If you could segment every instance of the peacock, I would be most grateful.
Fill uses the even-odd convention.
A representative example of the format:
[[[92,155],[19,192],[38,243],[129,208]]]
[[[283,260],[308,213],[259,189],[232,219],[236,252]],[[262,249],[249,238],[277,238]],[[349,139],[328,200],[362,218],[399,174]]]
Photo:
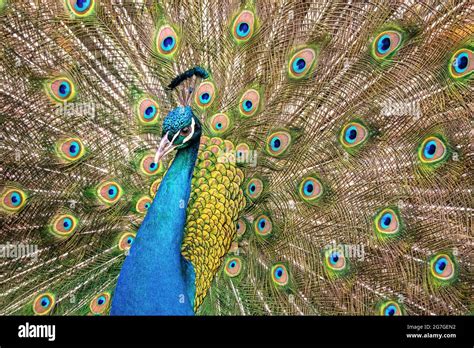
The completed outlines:
[[[470,0],[378,1],[276,0],[135,0],[0,0],[0,89],[1,151],[0,314],[9,315],[470,315],[474,309],[472,175],[474,155],[472,147],[474,44],[474,6]]]

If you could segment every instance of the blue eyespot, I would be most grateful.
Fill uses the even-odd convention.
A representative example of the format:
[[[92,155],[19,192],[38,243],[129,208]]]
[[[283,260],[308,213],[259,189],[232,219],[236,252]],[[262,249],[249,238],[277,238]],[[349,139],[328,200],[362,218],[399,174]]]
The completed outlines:
[[[397,309],[394,305],[391,305],[387,306],[387,307],[384,312],[385,316],[394,316],[396,314],[397,310]]]
[[[172,36],[168,36],[164,38],[161,43],[161,47],[164,51],[168,52],[172,50],[175,46],[176,43],[174,38]]]
[[[206,93],[202,93],[199,97],[199,99],[202,104],[206,104],[210,102],[211,98],[209,93],[205,92]]]
[[[357,128],[354,126],[350,126],[345,132],[345,141],[351,144],[354,143],[357,138]]]
[[[40,303],[42,307],[47,308],[50,304],[50,299],[46,296],[45,296],[41,298]]]
[[[222,129],[223,125],[222,127],[222,123],[217,123],[215,127],[217,127],[215,128],[219,130]]]
[[[144,209],[150,209],[148,208],[152,205],[149,203],[145,203],[144,207],[146,208]]]
[[[132,244],[134,239],[132,237],[128,237],[127,240],[127,244],[131,245]]]
[[[281,141],[279,137],[276,136],[272,138],[270,142],[271,149],[274,151],[277,151],[281,146]]]
[[[239,37],[243,37],[247,36],[250,30],[250,28],[249,24],[245,22],[242,22],[238,25],[237,29],[237,33]]]
[[[336,265],[339,260],[340,257],[338,252],[332,252],[330,258],[330,260],[329,258],[331,264]]]
[[[74,157],[78,155],[80,151],[80,146],[78,142],[74,141],[72,141],[69,146],[69,152],[70,156]]]
[[[383,54],[387,52],[390,48],[391,44],[391,40],[389,35],[383,35],[378,41],[377,45],[377,49],[380,54]]]
[[[246,112],[250,112],[253,108],[253,104],[251,100],[245,100],[243,103],[243,107]]]
[[[103,305],[106,301],[106,300],[105,296],[100,296],[97,300],[97,304],[99,305]]]
[[[274,272],[275,277],[276,279],[280,279],[283,276],[284,272],[283,268],[281,267],[277,267]]]
[[[308,180],[304,185],[303,191],[306,196],[310,196],[313,192],[314,190],[314,186],[312,182]]]
[[[465,51],[457,56],[453,62],[453,66],[456,72],[459,73],[463,73],[467,68],[469,64],[469,58],[467,53]]]
[[[85,10],[90,6],[91,2],[91,0],[77,0],[74,6],[77,11],[81,12]]]
[[[234,262],[233,260],[229,265],[230,268],[235,268],[236,264],[235,260]]]
[[[156,169],[157,165],[156,162],[151,162],[149,166],[150,170],[152,170]]]
[[[249,188],[249,191],[252,193],[254,193],[256,189],[256,185],[252,183]]]
[[[437,261],[435,265],[435,269],[436,273],[441,274],[442,274],[448,264],[448,262],[446,258],[443,257],[438,260]]]
[[[391,213],[387,213],[383,215],[381,219],[381,227],[385,229],[389,227],[391,223],[393,218]]]
[[[67,218],[64,218],[63,222],[63,226],[66,231],[70,229],[71,229],[71,228],[73,224],[71,219],[66,217]]]
[[[107,192],[109,197],[110,198],[112,199],[116,197],[118,193],[118,188],[114,185],[110,185],[110,186]]]
[[[263,230],[265,228],[266,224],[266,220],[265,218],[261,218],[259,221],[258,226],[259,230]]]
[[[61,82],[61,83],[58,88],[58,93],[61,98],[65,98],[69,96],[71,92],[71,87],[69,82],[65,81]]]
[[[150,119],[154,117],[157,111],[155,106],[151,105],[145,109],[144,116],[145,119]]]
[[[292,67],[295,73],[300,73],[304,71],[306,67],[306,63],[305,59],[301,58],[298,58],[293,62]]]
[[[425,158],[429,159],[433,158],[436,152],[437,148],[437,146],[436,141],[432,140],[427,143],[426,144],[423,150],[423,155],[424,153]]]
[[[10,197],[11,201],[13,206],[16,207],[20,205],[22,201],[21,195],[19,193],[15,192],[13,192]]]

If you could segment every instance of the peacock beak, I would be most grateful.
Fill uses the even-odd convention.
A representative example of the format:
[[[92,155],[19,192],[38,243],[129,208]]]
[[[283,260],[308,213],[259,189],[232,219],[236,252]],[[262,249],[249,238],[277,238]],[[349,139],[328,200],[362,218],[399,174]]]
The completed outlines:
[[[154,158],[154,162],[157,163],[165,156],[169,153],[176,149],[177,145],[173,145],[174,141],[175,141],[179,134],[179,132],[176,133],[173,137],[171,141],[168,138],[169,131],[162,138],[160,142],[159,146]]]

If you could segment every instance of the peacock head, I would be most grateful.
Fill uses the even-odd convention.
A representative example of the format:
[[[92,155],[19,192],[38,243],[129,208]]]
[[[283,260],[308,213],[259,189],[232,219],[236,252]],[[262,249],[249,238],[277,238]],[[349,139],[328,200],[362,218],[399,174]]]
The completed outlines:
[[[162,158],[175,149],[182,149],[187,147],[196,142],[199,142],[202,131],[201,124],[199,120],[194,114],[190,106],[179,106],[170,111],[163,121],[162,132],[162,138],[157,152],[155,156],[155,163],[158,163]]]

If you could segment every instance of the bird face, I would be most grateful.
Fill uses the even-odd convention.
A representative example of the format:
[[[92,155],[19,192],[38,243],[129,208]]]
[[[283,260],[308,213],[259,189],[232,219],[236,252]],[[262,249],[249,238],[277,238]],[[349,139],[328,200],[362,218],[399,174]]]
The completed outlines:
[[[200,138],[202,130],[199,119],[194,115],[192,109],[188,106],[184,107],[178,107],[170,111],[163,121],[163,126],[162,139],[155,157],[155,163],[157,163],[167,154],[176,149],[181,149],[186,147]]]

